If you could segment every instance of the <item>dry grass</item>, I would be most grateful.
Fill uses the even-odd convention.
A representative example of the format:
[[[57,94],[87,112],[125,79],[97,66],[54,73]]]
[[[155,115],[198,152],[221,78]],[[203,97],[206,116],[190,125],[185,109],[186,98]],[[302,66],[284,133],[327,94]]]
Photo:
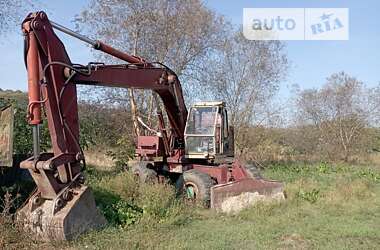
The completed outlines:
[[[357,166],[332,166],[324,164],[318,165],[299,165],[291,166],[281,165],[266,170],[265,175],[271,178],[285,181],[288,200],[278,204],[258,204],[235,215],[214,214],[212,211],[199,208],[191,208],[191,216],[187,216],[189,211],[173,202],[169,207],[165,205],[169,199],[170,189],[160,186],[147,186],[135,201],[140,205],[150,206],[151,211],[147,221],[142,220],[136,224],[122,228],[113,226],[99,232],[95,232],[85,235],[78,241],[72,244],[72,248],[105,249],[119,249],[123,248],[134,249],[376,249],[380,243],[380,235],[377,229],[378,224],[380,200],[380,172],[373,168],[369,168]],[[135,192],[129,185],[133,183],[124,173],[114,176],[108,176],[97,182],[105,188],[128,199]]]
[[[23,236],[18,227],[11,222],[0,223],[0,249],[42,248],[91,249],[335,249],[377,249],[380,244],[380,235],[378,229],[380,214],[380,172],[378,167],[349,166],[333,166],[325,164],[317,165],[277,165],[265,170],[264,176],[286,182],[287,200],[278,204],[258,204],[235,215],[215,214],[211,211],[196,207],[186,207],[176,196],[172,187],[164,184],[148,185],[138,185],[135,179],[128,173],[108,167],[102,170],[101,166],[87,168],[88,184],[93,189],[98,206],[106,215],[110,222],[108,227],[99,231],[91,232],[68,244],[40,245],[27,241],[29,245],[23,245],[19,243]]]
[[[12,197],[10,193],[6,192],[4,197],[0,199],[1,203],[0,211],[0,249],[33,249],[37,247],[36,241],[35,243],[29,234],[23,231],[23,225],[15,221],[14,222],[14,217],[11,211],[15,202],[16,197]]]
[[[84,152],[86,159],[86,163],[100,170],[106,171],[110,171],[113,170],[113,165],[114,167],[115,163],[111,157],[106,155],[104,152],[104,150],[100,150],[92,149],[93,150],[88,150]]]
[[[369,161],[374,165],[379,166],[380,169],[380,153],[374,153],[369,156]]]

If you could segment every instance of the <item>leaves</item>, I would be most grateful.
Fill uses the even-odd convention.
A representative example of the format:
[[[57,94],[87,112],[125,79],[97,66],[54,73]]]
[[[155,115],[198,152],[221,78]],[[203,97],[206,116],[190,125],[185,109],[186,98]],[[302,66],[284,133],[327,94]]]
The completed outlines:
[[[30,8],[35,6],[39,2],[35,0],[34,1],[28,0],[27,1],[23,0],[11,0],[13,1],[5,0],[0,0],[0,35],[2,35],[7,32],[19,28],[20,23],[22,22],[22,18],[24,18],[30,9]]]
[[[331,159],[341,159],[348,161],[353,154],[365,152],[372,145],[371,139],[368,133],[371,132],[367,128],[371,126],[376,126],[376,120],[380,111],[380,102],[374,93],[379,93],[380,86],[372,88],[367,87],[360,81],[344,72],[340,72],[332,75],[328,78],[326,83],[320,90],[310,89],[299,92],[297,99],[298,117],[299,124],[304,126],[311,125],[318,129],[318,140],[313,142],[318,144],[318,148]]]

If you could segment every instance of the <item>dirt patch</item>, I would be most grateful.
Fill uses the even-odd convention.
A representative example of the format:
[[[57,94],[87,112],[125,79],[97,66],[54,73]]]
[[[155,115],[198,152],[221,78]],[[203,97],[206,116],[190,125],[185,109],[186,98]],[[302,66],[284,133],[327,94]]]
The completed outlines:
[[[277,202],[281,201],[285,199],[284,193],[277,193],[270,196],[265,195],[261,195],[257,192],[252,193],[250,192],[246,192],[236,196],[234,196],[227,199],[221,204],[221,212],[232,214],[236,213],[244,209],[245,208],[252,206],[260,202],[271,202],[275,201]]]

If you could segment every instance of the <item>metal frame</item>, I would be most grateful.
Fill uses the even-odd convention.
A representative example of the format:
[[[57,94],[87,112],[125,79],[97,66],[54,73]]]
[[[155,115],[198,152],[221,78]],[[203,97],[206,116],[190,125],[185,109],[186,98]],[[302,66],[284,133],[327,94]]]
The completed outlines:
[[[221,109],[225,112],[225,106],[224,102],[201,102],[194,104],[190,109],[187,119],[188,121],[192,109],[198,107],[198,108],[209,107],[216,107],[217,109],[215,113],[214,122],[214,133],[212,134],[188,134],[187,131],[187,127],[186,125],[185,132],[185,148],[187,148],[187,138],[190,137],[213,137],[213,148],[214,150],[212,155],[208,154],[209,155],[205,155],[204,153],[196,153],[186,154],[186,157],[190,159],[196,159],[203,158],[201,159],[214,158],[218,154],[223,154],[223,143],[222,143],[225,138],[222,135],[223,131],[221,128],[221,138],[219,147],[221,148],[220,153],[216,153],[216,129],[218,114]],[[223,125],[224,123],[223,116],[222,119],[221,124]]]

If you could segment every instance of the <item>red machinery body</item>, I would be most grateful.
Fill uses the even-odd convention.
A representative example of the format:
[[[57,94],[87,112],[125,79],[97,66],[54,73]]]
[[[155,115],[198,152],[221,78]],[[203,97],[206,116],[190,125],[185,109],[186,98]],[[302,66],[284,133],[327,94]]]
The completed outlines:
[[[137,140],[136,155],[138,159],[149,162],[160,172],[180,174],[190,169],[195,169],[212,177],[215,186],[210,191],[215,200],[238,192],[233,184],[242,181],[239,185],[240,190],[247,190],[256,185],[255,191],[264,192],[265,188],[260,181],[252,184],[252,177],[239,161],[235,160],[218,164],[193,160],[185,157],[185,140],[184,135],[188,112],[183,97],[181,85],[175,73],[161,63],[149,63],[138,57],[129,55],[115,49],[99,41],[93,41],[48,20],[44,12],[30,13],[22,24],[25,41],[25,62],[28,73],[28,90],[29,96],[28,117],[30,125],[37,126],[42,122],[42,107],[45,111],[49,128],[53,153],[40,153],[36,148],[34,156],[22,163],[21,167],[29,170],[38,188],[21,213],[28,217],[39,209],[47,214],[41,224],[48,227],[55,222],[54,228],[59,228],[57,239],[70,239],[74,235],[105,223],[103,217],[98,213],[91,195],[84,183],[80,162],[84,162],[84,156],[79,143],[79,126],[76,84],[99,86],[146,89],[154,91],[162,100],[170,126],[166,127],[162,113],[158,111],[159,135],[153,136],[139,136]],[[90,63],[85,66],[73,64],[68,56],[63,44],[56,35],[53,27],[91,44],[95,48],[126,62],[126,64],[108,65],[101,63]],[[44,238],[52,238],[45,230],[37,230],[32,226],[30,227]],[[88,222],[89,226],[79,230],[75,225],[82,224],[84,219]],[[80,202],[82,195],[88,202]],[[279,183],[275,183],[275,187],[283,186]],[[215,202],[211,202],[212,206],[216,207]],[[31,220],[26,224],[34,224]],[[47,209],[51,210],[48,214]]]

